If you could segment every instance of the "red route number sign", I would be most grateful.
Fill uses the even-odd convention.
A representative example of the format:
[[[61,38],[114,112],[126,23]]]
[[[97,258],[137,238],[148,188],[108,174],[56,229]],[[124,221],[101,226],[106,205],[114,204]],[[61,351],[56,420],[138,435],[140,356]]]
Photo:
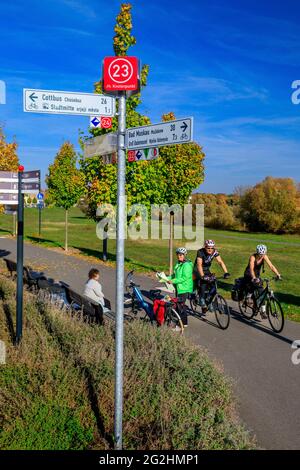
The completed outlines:
[[[112,118],[108,117],[101,117],[101,128],[107,129],[112,127]]]
[[[103,65],[103,88],[104,92],[123,91],[134,91],[138,90],[139,84],[139,65],[137,57],[115,57],[108,57],[104,58]]]

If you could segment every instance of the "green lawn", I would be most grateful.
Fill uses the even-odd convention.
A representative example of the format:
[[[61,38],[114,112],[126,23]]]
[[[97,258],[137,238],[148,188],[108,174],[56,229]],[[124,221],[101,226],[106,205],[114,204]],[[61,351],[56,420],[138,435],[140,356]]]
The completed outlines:
[[[291,319],[300,321],[300,298],[297,275],[299,271],[300,253],[300,235],[280,235],[249,233],[205,229],[205,237],[214,239],[231,275],[230,281],[220,282],[221,290],[226,296],[230,296],[231,285],[235,278],[242,275],[250,254],[254,252],[257,242],[267,243],[272,262],[276,265],[284,278],[283,282],[274,284],[274,288],[283,304],[284,310]],[[126,267],[146,272],[168,270],[168,240],[142,240],[140,241],[126,241]],[[79,253],[89,256],[101,257],[102,251],[102,241],[96,237],[96,224],[85,217],[79,209],[74,208],[70,211],[69,224],[69,246],[74,248]],[[40,243],[47,246],[62,247],[64,243],[64,211],[56,208],[45,208],[42,213],[42,234]],[[25,237],[32,242],[39,242],[38,233],[38,209],[25,209]],[[0,215],[0,232],[9,234],[12,230],[12,215]],[[110,262],[115,262],[115,249],[116,245],[114,240],[110,240],[108,246]],[[183,242],[177,239],[174,246],[180,246]],[[190,257],[193,261],[196,252],[189,252]],[[220,275],[220,270],[215,266],[215,273]],[[266,269],[266,276],[272,275]]]

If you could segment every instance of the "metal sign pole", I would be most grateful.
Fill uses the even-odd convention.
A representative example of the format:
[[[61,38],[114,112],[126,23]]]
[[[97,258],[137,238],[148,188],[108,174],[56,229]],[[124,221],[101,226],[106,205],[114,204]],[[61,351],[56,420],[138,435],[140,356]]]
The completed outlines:
[[[17,245],[17,282],[16,305],[16,344],[19,344],[22,336],[23,322],[23,246],[24,218],[23,220],[24,212],[24,196],[22,193],[22,174],[23,168],[20,166],[18,174],[18,208],[17,212],[18,216]]]
[[[123,405],[123,347],[124,327],[123,323],[124,309],[124,259],[126,203],[125,196],[125,170],[126,166],[125,151],[126,115],[126,96],[125,92],[121,92],[119,98],[118,121],[118,159],[117,180],[118,184],[117,203],[117,258],[116,281],[116,334],[115,371],[115,419],[114,423],[115,443],[115,450],[122,450],[122,427]]]

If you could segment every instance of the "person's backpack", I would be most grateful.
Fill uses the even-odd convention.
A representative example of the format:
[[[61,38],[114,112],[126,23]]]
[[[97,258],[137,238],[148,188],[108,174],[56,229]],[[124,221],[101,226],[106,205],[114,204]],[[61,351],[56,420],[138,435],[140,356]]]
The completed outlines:
[[[166,302],[163,300],[155,299],[153,303],[153,310],[154,316],[159,326],[161,326],[164,322],[165,316]]]
[[[244,296],[244,278],[242,277],[240,278],[235,279],[235,283],[233,286],[231,293],[231,297],[233,301],[239,301],[243,300]]]

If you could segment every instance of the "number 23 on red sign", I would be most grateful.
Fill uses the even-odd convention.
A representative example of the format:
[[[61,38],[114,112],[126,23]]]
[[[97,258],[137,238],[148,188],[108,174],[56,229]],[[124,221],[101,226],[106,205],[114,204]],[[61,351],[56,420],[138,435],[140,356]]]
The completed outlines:
[[[106,57],[103,62],[103,88],[104,92],[123,91],[133,91],[138,90],[139,72],[139,60],[135,57]]]

